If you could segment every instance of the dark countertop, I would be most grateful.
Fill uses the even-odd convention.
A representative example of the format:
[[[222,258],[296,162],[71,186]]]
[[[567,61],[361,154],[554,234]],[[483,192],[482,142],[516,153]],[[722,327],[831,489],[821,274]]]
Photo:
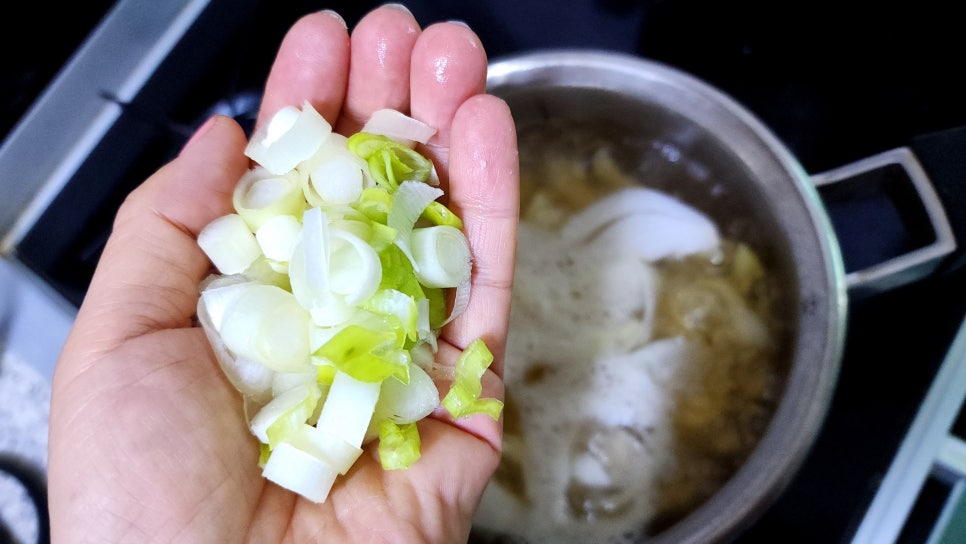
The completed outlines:
[[[6,53],[0,56],[0,141],[5,137],[94,27],[115,2],[109,0],[92,0],[83,2],[72,2],[54,7],[40,2],[26,2],[18,5],[19,17],[9,18],[8,23],[17,26],[24,24],[26,28],[20,28],[18,32],[7,32],[0,34],[0,49]]]

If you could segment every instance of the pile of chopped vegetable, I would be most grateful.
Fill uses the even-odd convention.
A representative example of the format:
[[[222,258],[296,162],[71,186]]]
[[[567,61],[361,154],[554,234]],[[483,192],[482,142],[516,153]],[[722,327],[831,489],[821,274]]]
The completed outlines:
[[[233,193],[234,212],[215,219],[200,232],[197,242],[218,270],[202,282],[197,316],[228,379],[244,396],[250,429],[261,443],[260,463],[264,477],[315,502],[324,502],[337,477],[347,473],[368,443],[377,439],[380,462],[386,470],[406,469],[420,458],[420,437],[415,423],[443,405],[455,419],[481,412],[498,419],[504,405],[498,399],[481,398],[481,377],[494,358],[482,340],[474,340],[460,355],[452,372],[453,385],[441,402],[433,374],[439,330],[464,310],[470,295],[471,252],[459,218],[437,199],[442,196],[433,163],[414,149],[434,135],[433,128],[396,110],[377,110],[360,132],[346,137],[335,132],[307,101],[299,108],[286,106],[252,136],[244,152],[256,164],[239,181]],[[455,289],[452,308],[447,305],[449,289]]]

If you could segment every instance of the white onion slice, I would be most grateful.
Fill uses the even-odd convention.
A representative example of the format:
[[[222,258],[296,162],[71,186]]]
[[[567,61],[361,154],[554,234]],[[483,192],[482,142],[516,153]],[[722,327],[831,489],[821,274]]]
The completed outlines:
[[[374,249],[367,243],[348,231],[330,227],[325,214],[318,208],[312,208],[303,214],[303,227],[301,240],[293,252],[289,266],[292,292],[300,304],[309,310],[313,323],[319,326],[332,326],[341,324],[351,317],[355,310],[354,305],[369,297],[378,287],[381,276],[381,263]]]
[[[437,352],[437,348],[427,343],[423,342],[424,343],[419,343],[411,349],[412,362],[427,372],[432,369],[435,364],[435,353]]]
[[[419,365],[411,363],[409,369],[409,383],[405,384],[395,379],[388,379],[384,381],[380,395],[374,411],[373,421],[388,419],[398,424],[404,424],[417,421],[429,415],[439,405],[439,391],[430,376]]]
[[[436,133],[436,129],[429,125],[396,110],[388,109],[374,111],[364,126],[362,132],[384,135],[411,147],[417,143],[426,144],[432,136]]]
[[[330,236],[331,241],[330,266],[329,274],[331,288],[333,292],[344,296],[347,304],[353,306],[358,304],[371,296],[378,289],[382,276],[382,267],[378,256],[372,247],[356,235],[348,231],[340,229],[331,229]]]
[[[471,280],[467,280],[456,287],[455,294],[453,300],[453,307],[450,314],[444,322],[443,325],[447,324],[461,315],[466,309],[469,303],[471,292]]]
[[[642,258],[651,261],[666,257],[679,257],[689,254],[713,249],[720,244],[720,237],[716,225],[707,216],[680,200],[659,191],[642,187],[632,187],[615,192],[599,200],[584,210],[574,215],[561,229],[561,238],[572,243],[585,243],[595,236],[606,236],[608,243],[632,243]],[[606,233],[607,227],[615,226],[614,232]],[[604,247],[623,247],[608,245]]]
[[[635,186],[616,191],[601,198],[577,214],[573,214],[561,231],[561,235],[568,240],[581,240],[588,237],[605,223],[627,215],[644,214],[655,214],[668,215],[684,219],[705,220],[705,216],[694,208],[682,201],[666,193],[645,187]]]
[[[455,287],[468,280],[471,273],[471,254],[468,241],[462,231],[454,227],[445,225],[438,225],[430,227],[413,229],[410,237],[411,251],[414,259],[418,265],[416,272],[417,277],[422,284],[429,287],[446,288]]]
[[[316,300],[317,304],[310,308],[310,313],[313,324],[322,327],[332,327],[342,325],[350,321],[359,311],[357,308],[347,303],[344,296],[331,293],[324,295]]]
[[[253,232],[257,231],[264,222],[273,217],[282,214],[300,216],[304,208],[304,200],[300,181],[296,172],[289,172],[283,175],[270,174],[264,167],[255,167],[244,174],[237,184],[233,192],[233,205],[237,213],[242,216]]]
[[[309,332],[310,314],[300,306],[292,294],[274,285],[256,284],[249,286],[229,305],[225,308],[220,331],[222,339],[228,349],[240,356],[251,358],[276,371],[287,372],[305,371],[310,369]]]
[[[261,475],[267,479],[316,503],[321,503],[325,501],[339,473],[320,458],[297,448],[291,444],[282,442],[273,449]]]
[[[306,385],[316,385],[317,373],[313,368],[313,370],[304,372],[278,372],[274,373],[271,385],[272,396],[276,397],[296,387]]]
[[[211,346],[219,365],[229,381],[242,395],[258,404],[268,401],[272,395],[272,385],[275,372],[256,361],[242,357],[237,357],[225,346],[208,310],[206,304],[206,300],[203,295],[199,299],[196,312],[199,322]],[[221,288],[216,287],[210,291],[216,291]]]
[[[261,250],[254,236],[246,223],[239,214],[232,213],[217,218],[210,222],[199,232],[197,243],[206,254],[216,268],[223,274],[235,274],[244,272],[261,254]]]
[[[285,262],[289,261],[301,234],[301,224],[295,216],[285,214],[281,214],[266,220],[255,232],[256,239],[262,252],[267,258],[277,262]]]
[[[365,436],[379,396],[381,382],[363,382],[355,379],[341,371],[337,372],[323,406],[317,426],[353,446],[360,447]]]
[[[324,460],[328,466],[344,476],[362,453],[362,449],[346,442],[342,439],[323,429],[306,423],[285,440],[301,450],[310,453],[319,458]]]
[[[358,201],[364,187],[364,180],[361,168],[353,161],[344,157],[336,157],[313,169],[309,176],[311,185],[319,196],[323,205],[334,204],[348,204]]]
[[[301,110],[293,106],[287,106],[276,112],[268,123],[253,134],[245,149],[245,155],[275,175],[281,175],[293,169],[301,162],[308,159],[320,148],[331,133],[331,126],[312,106],[309,102],[304,101]]]
[[[267,403],[253,416],[249,428],[262,444],[269,444],[269,438],[267,434],[268,428],[286,413],[293,409],[310,397],[319,397],[321,392],[315,383],[305,383],[288,389]]]
[[[200,302],[203,306],[213,328],[220,333],[225,309],[235,302],[238,297],[251,287],[259,284],[255,282],[246,280],[227,283],[210,282],[206,288],[201,291]],[[245,276],[222,276],[236,278]]]
[[[300,177],[305,199],[310,206],[326,206],[351,204],[356,202],[364,188],[376,186],[375,181],[371,178],[366,161],[348,149],[346,137],[337,133],[332,133],[320,149],[297,167]]]
[[[410,236],[415,224],[427,206],[443,194],[442,190],[421,182],[411,181],[406,181],[400,184],[394,196],[393,202],[388,214],[387,225],[396,231],[395,243],[411,261],[414,268],[418,271],[418,264],[413,257],[410,247]]]
[[[302,306],[311,310],[323,303],[330,290],[328,274],[329,266],[329,236],[326,215],[318,208],[312,208],[304,213],[301,239],[294,249],[290,261],[289,272],[293,294]]]
[[[417,339],[421,342],[429,345],[434,353],[438,348],[436,332],[432,329],[430,321],[430,315],[429,300],[424,298],[416,301],[417,311],[416,327],[417,335]],[[413,348],[411,355],[415,356],[416,348]]]
[[[654,262],[666,258],[681,258],[689,255],[710,251],[720,246],[720,240],[717,230],[713,224],[701,221],[688,220],[668,215],[650,214],[625,216],[608,224],[591,240],[593,246],[598,246],[608,253],[616,247],[635,253],[647,262]]]

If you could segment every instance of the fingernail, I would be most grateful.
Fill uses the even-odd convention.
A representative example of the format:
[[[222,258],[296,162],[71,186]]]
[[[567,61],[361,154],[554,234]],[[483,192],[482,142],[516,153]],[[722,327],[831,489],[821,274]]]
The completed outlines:
[[[183,146],[181,153],[182,153],[203,137],[210,129],[214,124],[216,116],[211,116],[199,127]]]
[[[467,28],[470,28],[469,24],[462,20],[457,20],[456,19],[447,21],[449,23],[463,26]]]
[[[413,13],[405,5],[398,3],[388,3],[383,5],[383,7],[398,10],[410,15]]]
[[[337,20],[341,23],[344,28],[348,29],[347,23],[343,17],[337,12],[331,9],[326,9],[319,12],[325,15],[329,16]]]

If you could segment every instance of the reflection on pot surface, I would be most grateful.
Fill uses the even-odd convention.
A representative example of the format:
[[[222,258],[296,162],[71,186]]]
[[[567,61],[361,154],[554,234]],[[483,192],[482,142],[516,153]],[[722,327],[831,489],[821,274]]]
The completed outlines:
[[[495,532],[528,542],[633,542],[669,527],[714,494],[741,465],[764,432],[780,393],[790,331],[779,315],[784,295],[779,280],[750,240],[743,239],[745,214],[713,221],[704,211],[723,189],[705,178],[709,173],[696,162],[684,160],[672,145],[657,139],[633,150],[599,129],[554,121],[518,126],[521,162],[521,221],[505,375],[507,395],[503,462],[486,492],[476,520],[476,534]],[[667,181],[691,186],[686,200]]]

